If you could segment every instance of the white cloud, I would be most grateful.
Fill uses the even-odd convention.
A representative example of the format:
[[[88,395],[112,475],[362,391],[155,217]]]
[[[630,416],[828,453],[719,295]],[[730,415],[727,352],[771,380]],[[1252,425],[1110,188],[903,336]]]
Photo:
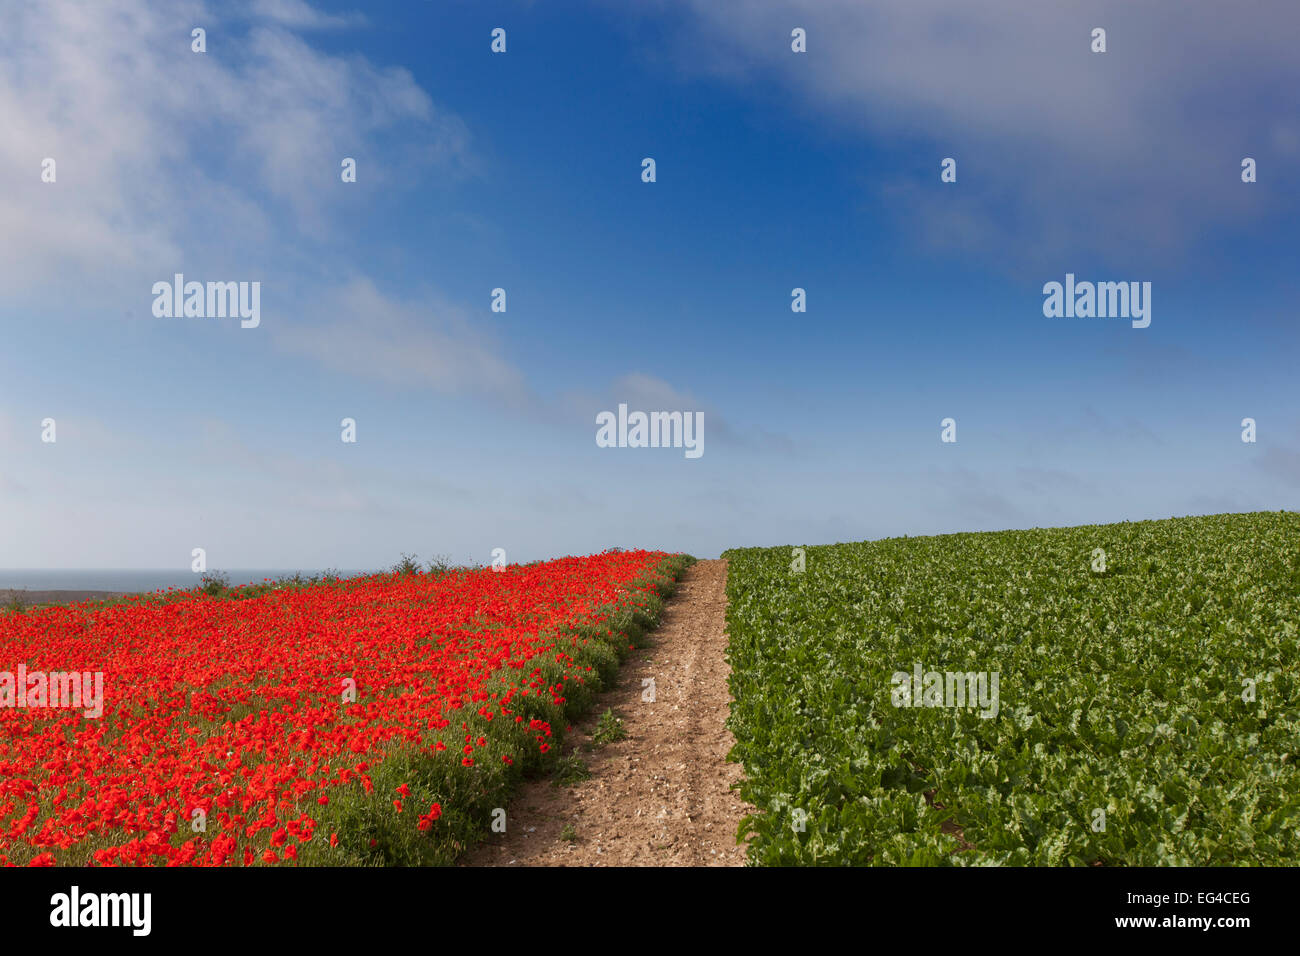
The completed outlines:
[[[7,121],[0,143],[0,212],[7,226],[0,236],[0,284],[11,298],[72,274],[88,283],[102,277],[166,275],[181,257],[239,258],[260,264],[283,237],[329,238],[327,190],[338,185],[341,157],[371,155],[386,134],[401,130],[405,155],[418,162],[434,156],[454,166],[468,150],[466,130],[457,118],[439,110],[406,70],[376,67],[363,58],[330,55],[314,49],[284,26],[305,19],[310,8],[300,2],[261,5],[273,19],[223,20],[222,10],[196,2],[45,0],[9,6],[0,40],[0,113]],[[207,54],[191,52],[190,30],[197,24],[207,29]],[[41,162],[48,156],[57,162],[58,183],[41,183]],[[371,182],[386,174],[381,163],[363,167]]]
[[[445,391],[520,393],[520,376],[460,314],[431,291],[422,302],[382,295],[367,277],[321,293],[322,277],[354,270],[355,234],[342,219],[354,197],[385,181],[417,182],[401,168],[432,164],[450,173],[470,169],[469,134],[459,118],[439,108],[405,69],[376,66],[362,57],[325,54],[287,28],[337,27],[353,21],[319,14],[300,0],[263,0],[235,8],[242,16],[226,19],[227,8],[196,2],[45,0],[8,9],[0,43],[0,113],[7,121],[0,143],[0,217],[0,308],[64,308],[70,315],[101,316],[106,309],[148,319],[152,284],[183,271],[195,279],[257,279],[281,310],[266,322],[272,341],[345,373]],[[339,164],[344,156],[358,159],[360,186],[342,187]],[[191,51],[191,28],[207,29],[207,53]],[[45,156],[57,162],[57,183],[43,183],[39,177]],[[314,300],[319,307],[312,312],[293,305]]]
[[[620,402],[627,404],[630,410],[703,412],[709,439],[722,445],[753,451],[779,453],[788,455],[807,450],[804,442],[798,441],[783,433],[758,425],[737,426],[712,403],[699,398],[689,390],[678,388],[663,378],[640,371],[624,373],[614,380],[600,393],[578,390],[572,390],[560,396],[554,407],[555,421],[588,423],[598,411],[614,410]],[[538,415],[548,414],[548,410],[538,408]]]
[[[645,410],[696,410],[701,408],[700,403],[690,394],[679,390],[663,379],[640,372],[632,372],[622,376],[610,386],[610,395],[618,401],[626,402],[630,408]]]
[[[526,387],[519,370],[499,356],[496,344],[489,335],[474,326],[465,312],[429,293],[417,299],[402,299],[382,293],[369,279],[358,278],[334,289],[304,310],[313,320],[289,324],[276,333],[276,344],[284,350],[316,359],[328,368],[391,384],[443,392],[488,394],[508,400],[523,401]]]
[[[338,15],[326,14],[311,7],[302,0],[250,0],[249,11],[252,16],[275,21],[293,29],[308,30],[336,29],[364,25],[367,21],[363,14],[354,12]]]
[[[1029,3],[1024,0],[900,0],[866,3],[856,0],[749,0],[725,5],[708,0],[681,0],[690,18],[677,61],[687,72],[709,72],[760,88],[775,77],[813,108],[861,129],[886,148],[914,153],[919,159],[877,186],[877,197],[923,240],[936,246],[1047,259],[1066,252],[1109,250],[1115,258],[1185,245],[1206,226],[1240,225],[1268,212],[1268,192],[1241,188],[1239,159],[1254,155],[1278,182],[1283,159],[1295,156],[1300,135],[1296,106],[1300,61],[1294,54],[1300,8],[1285,0],[1264,0],[1233,9],[1173,0]],[[939,192],[939,160],[948,155],[958,159],[958,185]],[[1091,29],[1108,29],[1108,52],[1094,55],[1089,48]],[[790,30],[806,28],[808,53],[791,53]],[[790,104],[769,101],[771,110],[786,110]]]

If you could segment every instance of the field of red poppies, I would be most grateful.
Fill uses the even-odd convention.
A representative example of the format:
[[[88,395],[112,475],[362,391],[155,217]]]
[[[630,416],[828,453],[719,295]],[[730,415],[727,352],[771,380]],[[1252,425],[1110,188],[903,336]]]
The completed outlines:
[[[372,576],[316,585],[215,596],[190,592],[0,615],[0,671],[12,675],[0,691],[0,865],[374,865],[450,863],[500,816],[512,785],[553,758],[568,720],[585,706],[658,613],[689,558],[634,550],[508,568]],[[32,674],[72,672],[103,674],[102,716],[92,716],[34,692]],[[21,667],[26,686],[13,683]]]

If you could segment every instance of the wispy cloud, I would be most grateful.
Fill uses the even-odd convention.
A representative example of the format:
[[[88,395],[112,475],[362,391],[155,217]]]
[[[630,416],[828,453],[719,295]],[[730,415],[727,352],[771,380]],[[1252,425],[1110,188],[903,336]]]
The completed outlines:
[[[427,290],[422,299],[384,294],[364,275],[336,287],[338,269],[355,273],[355,235],[343,222],[352,195],[390,179],[414,183],[417,177],[395,175],[396,164],[434,164],[453,172],[470,170],[469,134],[461,119],[439,108],[405,69],[375,66],[362,57],[327,54],[293,31],[351,26],[356,18],[322,14],[300,0],[263,0],[234,8],[236,15],[196,2],[49,0],[8,9],[0,46],[0,111],[7,128],[0,140],[0,178],[14,187],[0,191],[0,306],[19,306],[57,281],[70,316],[96,314],[103,306],[147,318],[152,283],[187,270],[191,279],[256,279],[281,310],[265,324],[275,344],[359,377],[450,391],[518,395],[521,377],[437,290]],[[341,158],[358,158],[362,187],[341,185]],[[207,53],[191,51],[191,29],[206,28]],[[56,161],[56,183],[41,182],[41,163],[46,156]]]
[[[641,371],[631,371],[614,378],[599,394],[588,391],[570,391],[559,398],[555,405],[558,415],[566,419],[589,420],[599,411],[615,409],[619,403],[626,403],[631,410],[654,411],[698,411],[704,413],[708,440],[724,446],[745,450],[789,455],[806,448],[803,443],[788,435],[752,420],[752,416],[738,415],[733,411],[723,412],[714,404],[699,397],[692,389],[675,386],[664,378]]]
[[[307,356],[336,371],[389,384],[437,392],[491,395],[509,402],[522,402],[527,398],[523,374],[502,356],[492,336],[476,327],[464,311],[430,293],[418,298],[401,298],[381,292],[370,279],[358,278],[328,291],[304,310],[309,320],[291,322],[273,331],[275,344],[287,352]]]
[[[776,76],[810,105],[868,133],[886,147],[917,156],[876,187],[876,199],[924,242],[1021,262],[1051,262],[1062,254],[1096,253],[1121,264],[1136,250],[1148,255],[1182,249],[1207,227],[1231,228],[1264,216],[1278,199],[1277,191],[1241,189],[1239,162],[1247,154],[1258,159],[1275,183],[1300,154],[1300,61],[1294,54],[1300,7],[1283,0],[1262,0],[1232,11],[1177,0],[1028,3],[1018,0],[911,0],[868,4],[853,0],[747,0],[734,4],[682,0],[690,25],[677,56],[683,70],[764,84]],[[939,160],[947,155],[958,159],[958,185],[938,193]],[[796,25],[807,30],[807,54],[792,54],[789,34]],[[1092,28],[1108,30],[1106,54],[1090,52]]]
[[[324,30],[363,26],[368,22],[362,13],[353,11],[340,14],[327,14],[312,7],[302,0],[249,0],[248,9],[250,16],[273,21],[296,30]]]
[[[393,163],[438,161],[455,167],[468,155],[468,133],[460,119],[438,108],[405,69],[377,67],[362,57],[322,53],[289,28],[325,24],[298,1],[255,4],[255,19],[226,20],[221,9],[194,2],[46,0],[9,7],[0,41],[0,114],[7,118],[0,142],[0,176],[9,185],[0,195],[0,286],[9,300],[72,274],[83,283],[167,274],[183,260],[266,264],[285,243],[326,242],[347,231],[330,228],[342,157],[371,157],[389,134],[401,131],[402,142],[386,149],[389,159],[362,167],[367,182],[381,181]],[[198,25],[208,30],[206,54],[191,51],[191,30]],[[57,183],[41,182],[42,160],[56,162]]]
[[[1265,474],[1291,487],[1300,488],[1300,447],[1290,444],[1273,442],[1262,448],[1256,461],[1256,467]]]
[[[1007,527],[1026,523],[1026,514],[1011,498],[1000,490],[1006,484],[999,477],[981,473],[965,467],[959,466],[947,469],[934,469],[929,477],[939,494],[939,505],[950,510],[957,520],[976,523],[1003,522]]]

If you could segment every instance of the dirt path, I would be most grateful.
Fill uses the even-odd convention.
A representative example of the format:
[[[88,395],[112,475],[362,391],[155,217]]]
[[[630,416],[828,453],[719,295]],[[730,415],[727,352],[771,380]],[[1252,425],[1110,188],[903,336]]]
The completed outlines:
[[[566,752],[575,746],[591,772],[590,780],[559,788],[547,779],[527,782],[507,810],[507,833],[491,835],[463,860],[467,865],[557,865],[590,866],[653,865],[742,865],[745,850],[734,841],[738,822],[748,809],[729,786],[741,776],[740,765],[724,760],[735,739],[724,727],[730,701],[725,658],[726,561],[700,561],[688,570],[646,649],[636,651],[623,662],[617,682],[567,738]],[[593,747],[590,738],[598,718],[608,707],[623,720],[627,738]],[[647,701],[646,677],[654,680],[654,702]]]

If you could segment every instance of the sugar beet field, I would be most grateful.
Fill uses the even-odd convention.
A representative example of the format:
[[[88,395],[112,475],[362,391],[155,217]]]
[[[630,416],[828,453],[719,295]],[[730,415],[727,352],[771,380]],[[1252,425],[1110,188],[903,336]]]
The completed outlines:
[[[735,702],[730,719],[746,779],[741,793],[760,810],[745,821],[753,864],[1279,865],[1300,859],[1297,695],[1300,515],[1256,513],[1057,529],[911,538],[807,548],[801,562],[791,547],[730,551],[728,619]],[[949,698],[947,673],[983,676],[984,697],[960,707]]]

